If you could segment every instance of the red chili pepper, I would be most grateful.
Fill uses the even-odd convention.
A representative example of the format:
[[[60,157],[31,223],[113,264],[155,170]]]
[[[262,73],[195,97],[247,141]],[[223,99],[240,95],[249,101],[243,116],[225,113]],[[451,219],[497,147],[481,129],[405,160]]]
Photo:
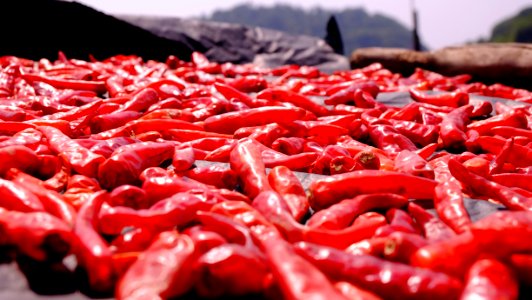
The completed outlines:
[[[261,228],[255,228],[253,233],[262,249],[265,253],[271,270],[275,280],[279,283],[284,299],[311,299],[317,297],[323,297],[329,299],[345,299],[333,286],[329,279],[315,267],[306,260],[296,254],[292,246],[281,237],[271,233],[261,231]]]
[[[411,257],[410,264],[417,267],[425,268],[446,273],[463,279],[469,267],[478,257],[482,252],[482,248],[471,233],[467,231],[463,233],[445,240],[441,240],[437,242],[431,243],[417,250]]]
[[[434,94],[427,94],[413,88],[412,87],[409,91],[411,97],[415,101],[434,105],[438,106],[459,107],[469,104],[469,96],[467,93],[459,92],[448,93]]]
[[[86,175],[90,177],[95,177],[97,173],[97,168],[105,159],[104,157],[93,153],[91,151],[81,147],[76,142],[65,135],[57,129],[49,126],[39,126],[37,130],[41,131],[48,140],[49,144],[53,151],[64,157],[74,170],[80,174]]]
[[[371,238],[362,240],[358,242],[351,244],[347,249],[346,247],[345,252],[350,254],[357,255],[369,255],[377,257],[383,257],[384,252],[385,248],[385,244],[388,238],[380,237],[373,237]]]
[[[11,169],[7,176],[11,181],[17,184],[38,198],[42,205],[45,211],[63,221],[68,226],[73,227],[76,213],[73,207],[64,201],[62,195],[54,191],[45,188],[40,180],[22,172],[16,169]]]
[[[344,200],[327,208],[317,212],[311,216],[307,222],[307,226],[313,228],[332,229],[330,230],[344,229],[351,225],[357,216],[369,211],[379,209],[387,209],[393,207],[404,207],[408,202],[408,198],[394,194],[368,194],[366,195],[359,195],[354,198]]]
[[[528,174],[506,173],[501,173],[499,174],[495,174],[490,178],[495,182],[502,185],[509,187],[518,187],[532,192],[532,174]]]
[[[116,297],[120,299],[134,299],[146,297],[154,299],[161,298],[177,297],[186,293],[193,285],[193,258],[195,254],[195,248],[193,242],[188,236],[179,234],[174,231],[167,231],[158,235],[158,236],[148,249],[142,253],[126,272],[119,282],[116,289]]]
[[[95,154],[101,155],[106,158],[108,158],[112,155],[114,151],[122,146],[132,144],[138,142],[138,140],[132,138],[126,137],[115,137],[117,138],[112,138],[105,140],[93,140],[95,144],[88,149]],[[78,139],[79,143],[82,144]]]
[[[395,157],[394,164],[396,168],[399,172],[402,172],[416,176],[429,178],[430,180],[435,178],[434,171],[427,161],[420,157],[416,152],[407,150],[403,150]]]
[[[479,135],[490,135],[491,131],[491,128],[499,126],[508,126],[518,128],[527,129],[527,120],[525,112],[521,109],[513,109],[513,110],[494,116],[484,120],[477,121],[467,125],[467,130],[475,130],[481,134]]]
[[[56,88],[61,89],[65,89],[84,90],[93,91],[97,93],[102,93],[106,92],[105,82],[101,81],[72,80],[61,79],[45,76],[34,74],[22,74],[22,78],[27,81],[30,82],[38,81],[46,83]]]
[[[444,223],[436,217],[431,214],[415,203],[411,202],[408,206],[408,212],[412,215],[416,222],[422,230],[424,235],[427,240],[432,241],[444,240],[449,238],[455,235],[454,231],[450,228]]]
[[[293,121],[303,119],[305,115],[305,110],[296,108],[278,107],[273,106],[271,107],[267,107],[253,108],[248,110],[235,112],[230,112],[215,116],[210,117],[206,119],[204,124],[205,130],[220,133],[232,134],[238,129],[242,127],[264,125],[271,123],[277,123],[281,125],[289,124]]]
[[[230,159],[231,169],[237,173],[246,195],[252,199],[256,197],[261,191],[271,190],[272,189],[268,181],[260,151],[258,147],[253,140],[246,139],[239,142],[231,152]]]
[[[100,235],[95,226],[95,222],[98,214],[103,203],[107,200],[109,195],[106,192],[102,191],[94,194],[83,204],[78,213],[74,227],[74,232],[77,237],[78,244],[76,244],[75,253],[79,264],[84,267],[87,273],[91,289],[98,291],[109,291],[114,285],[114,271],[112,267],[112,253],[107,243]]]
[[[0,148],[0,175],[4,175],[10,168],[16,168],[20,170],[30,172],[35,169],[38,164],[39,159],[38,158],[34,151],[24,146],[18,145],[13,145]]]
[[[529,254],[514,254],[510,256],[509,261],[508,262],[518,277],[519,281],[527,285],[527,286],[531,284],[532,280],[532,256]]]
[[[138,228],[134,228],[125,232],[121,234],[112,241],[111,246],[113,253],[123,253],[143,251],[149,247],[156,235],[153,231],[145,228],[140,227]]]
[[[405,150],[415,151],[417,148],[413,142],[410,139],[396,131],[393,127],[389,125],[384,125],[378,124],[376,125],[372,125],[368,127],[371,140],[377,147],[383,150],[387,153],[392,157],[395,157],[400,151]]]
[[[362,170],[336,175],[326,178],[316,180],[310,184],[309,189],[311,196],[309,200],[312,208],[317,209],[325,208],[343,199],[353,197],[360,194],[389,193],[394,193],[404,195],[409,198],[422,199],[431,199],[436,185],[435,181],[429,179],[396,172],[375,170]]]
[[[185,171],[193,167],[195,160],[194,150],[192,147],[188,146],[178,146],[177,148],[176,146],[172,159],[172,165],[174,168],[174,170],[178,172]]]
[[[142,113],[134,111],[116,111],[110,114],[98,115],[91,119],[90,125],[92,133],[97,133],[102,132],[116,128],[124,125],[131,121],[138,119],[142,114]]]
[[[415,268],[408,265],[386,261],[369,255],[353,255],[328,247],[315,245],[310,243],[296,243],[295,251],[309,261],[330,277],[340,280],[347,281],[387,299],[425,299],[429,297],[433,299],[456,299],[461,291],[462,285],[460,281],[443,273],[436,272],[431,270]]]
[[[438,138],[440,129],[438,125],[432,125],[422,124],[414,122],[408,121],[404,121],[389,119],[389,121],[396,131],[405,136],[418,145],[423,146],[436,142]]]
[[[21,253],[39,261],[61,261],[71,250],[71,248],[74,244],[74,237],[70,228],[59,219],[45,212],[24,212],[10,211],[0,208],[0,230],[2,234],[1,240],[3,244],[14,245]]]
[[[136,209],[148,208],[151,203],[148,201],[146,193],[143,189],[135,186],[125,184],[120,186],[116,188],[111,192],[109,197],[108,204],[115,206],[123,206],[130,207]]]
[[[456,149],[461,149],[465,146],[465,142],[467,139],[467,135],[465,134],[466,126],[469,122],[469,117],[472,115],[473,107],[472,105],[467,105],[452,111],[444,116],[440,126],[440,135],[444,148],[453,150]]]
[[[158,166],[165,160],[171,159],[174,152],[174,145],[170,143],[143,142],[123,146],[114,151],[112,156],[107,159],[99,166],[98,173],[98,177],[101,185],[106,188],[113,188],[123,184],[130,184],[139,182],[139,176],[145,168]]]
[[[231,190],[235,189],[237,184],[238,179],[236,174],[233,170],[217,165],[211,165],[213,166],[202,167],[198,167],[188,170],[184,175],[190,178],[208,185],[216,186],[218,188],[223,188]]]
[[[398,231],[407,233],[411,233],[420,234],[419,224],[415,223],[413,217],[406,212],[398,208],[392,207],[386,213],[386,217],[390,225],[384,226],[390,228],[393,232]],[[380,230],[375,234],[378,235]],[[386,236],[386,234],[382,234],[384,235],[379,236]]]
[[[257,294],[264,291],[270,276],[270,271],[265,258],[263,257],[261,253],[237,244],[225,244],[212,249],[198,258],[198,263],[197,270],[201,277],[196,282],[195,287],[199,295],[203,297],[219,297],[223,295],[239,296],[242,295]]]
[[[195,225],[184,230],[183,233],[189,236],[193,241],[198,253],[203,255],[212,249],[228,243],[224,237],[218,233],[210,230],[201,225]]]
[[[177,129],[169,129],[168,134],[172,140],[180,142],[184,142],[193,141],[205,138],[212,138],[229,139],[233,138],[233,135],[222,134],[211,132],[197,130]]]
[[[276,123],[266,125],[250,127],[244,127],[237,130],[233,133],[233,138],[238,139],[248,137],[253,139],[266,146],[270,147],[274,141],[278,139],[287,135],[288,131],[284,128]]]
[[[484,195],[495,198],[508,208],[514,210],[532,210],[532,199],[521,195],[504,186],[484,178],[469,171],[459,162],[455,159],[451,159],[449,162],[449,169],[452,175],[460,181],[465,184],[478,194]]]
[[[324,100],[324,103],[328,105],[345,104],[354,101],[354,94],[357,90],[361,90],[369,93],[371,96],[376,97],[380,90],[378,85],[371,81],[365,82],[354,82],[349,86],[334,93]]]
[[[505,138],[509,138],[519,136],[528,137],[526,138],[532,139],[532,130],[526,129],[518,128],[507,126],[497,126],[492,128],[491,127],[491,132],[495,135],[501,136]]]
[[[532,251],[532,241],[529,236],[532,236],[532,212],[528,211],[501,211],[489,215],[474,223],[471,227],[471,231],[476,241],[484,247],[491,249],[491,254],[503,257],[512,253],[524,253]]]
[[[313,113],[317,116],[324,116],[329,113],[328,109],[324,106],[320,105],[308,98],[300,94],[291,91],[278,88],[270,88],[264,90],[257,94],[257,99],[265,99],[269,101],[278,102],[286,102],[291,103],[298,107],[300,107]]]
[[[532,165],[532,149],[517,144],[513,144],[511,153],[507,157],[508,162],[513,164],[518,167],[526,167]],[[476,141],[481,148],[486,151],[493,154],[499,154],[507,140],[491,136],[482,136],[478,137]]]
[[[519,291],[519,283],[513,270],[506,265],[494,259],[480,259],[473,264],[469,269],[465,283],[464,290],[461,295],[461,299],[518,299]]]
[[[340,291],[347,299],[368,300],[377,300],[382,299],[375,294],[368,291],[362,289],[350,283],[343,281],[339,281],[341,282],[336,282],[334,285],[336,289]]]
[[[386,239],[383,253],[385,258],[392,261],[403,262],[401,263],[409,264],[411,260],[412,255],[419,249],[425,246],[429,243],[426,239],[419,235],[400,231],[397,231],[390,234]]]
[[[279,166],[272,169],[268,175],[268,180],[272,188],[281,195],[290,209],[292,215],[296,221],[301,221],[309,211],[309,203],[304,189],[296,175],[288,168],[283,166]]]

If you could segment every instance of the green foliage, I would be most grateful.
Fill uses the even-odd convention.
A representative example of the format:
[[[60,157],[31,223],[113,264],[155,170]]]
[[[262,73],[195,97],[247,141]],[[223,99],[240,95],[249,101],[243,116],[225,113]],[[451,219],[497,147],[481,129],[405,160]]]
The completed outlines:
[[[326,23],[331,15],[335,15],[341,32],[345,49],[347,54],[360,47],[389,47],[412,48],[412,35],[410,30],[390,17],[378,14],[371,15],[361,8],[355,8],[336,11],[317,8],[306,10],[287,5],[278,5],[267,7],[262,7],[243,4],[228,10],[217,10],[208,19],[215,21],[237,23],[252,26],[257,26],[279,30],[295,34],[304,34],[323,38],[326,34]]]
[[[494,27],[490,40],[492,42],[532,42],[532,7],[523,10],[517,15],[501,22]]]

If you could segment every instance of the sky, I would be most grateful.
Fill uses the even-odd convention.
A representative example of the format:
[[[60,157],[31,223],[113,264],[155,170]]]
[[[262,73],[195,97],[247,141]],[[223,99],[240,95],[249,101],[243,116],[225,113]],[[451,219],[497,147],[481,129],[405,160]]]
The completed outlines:
[[[78,0],[78,1],[106,13],[115,14],[124,14],[170,16],[185,18],[190,18],[209,15],[215,10],[228,9],[236,5],[244,3],[265,6],[270,6],[276,3],[281,3],[306,8],[320,7],[326,9],[340,10],[346,8],[364,7],[370,13],[380,13],[394,18],[407,27],[412,29],[411,3],[414,1],[418,12],[419,34],[423,43],[431,49],[437,49],[489,37],[492,27],[498,22],[514,15],[524,8],[532,5],[532,0],[329,0],[251,0],[194,0],[190,1],[164,0]]]

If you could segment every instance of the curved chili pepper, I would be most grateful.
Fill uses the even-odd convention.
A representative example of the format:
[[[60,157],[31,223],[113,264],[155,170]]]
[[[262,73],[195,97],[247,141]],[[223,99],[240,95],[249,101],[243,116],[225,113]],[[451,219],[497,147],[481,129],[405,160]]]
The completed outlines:
[[[460,281],[443,273],[436,272],[431,270],[415,268],[408,265],[386,261],[369,255],[354,255],[332,248],[302,242],[295,245],[296,252],[305,258],[330,277],[352,283],[387,299],[425,299],[429,297],[433,299],[453,299],[459,296],[462,286]]]
[[[398,132],[390,125],[375,124],[368,126],[369,134],[371,139],[376,146],[381,149],[390,154],[390,156],[395,157],[400,151],[405,150],[415,151],[417,148],[413,142],[408,138]]]
[[[309,211],[309,203],[304,189],[296,175],[288,168],[284,166],[277,166],[272,169],[268,175],[268,180],[272,188],[281,195],[289,207],[293,217],[297,221],[301,221]]]
[[[39,126],[38,130],[42,132],[47,139],[53,151],[65,157],[67,161],[77,173],[91,177],[96,177],[98,167],[105,159],[103,156],[95,154],[89,150],[81,147],[74,141],[57,129],[49,126]]]
[[[164,161],[172,158],[175,146],[171,143],[142,142],[123,146],[114,151],[112,156],[107,159],[99,166],[98,173],[98,177],[101,185],[106,188],[113,188],[123,184],[139,183],[139,176],[143,170],[149,167],[154,167],[159,165]]]
[[[136,228],[133,228],[121,234],[112,241],[111,246],[113,253],[123,253],[143,251],[148,248],[156,236],[155,232],[145,228],[140,227]]]
[[[495,182],[502,185],[509,187],[518,187],[532,192],[532,174],[528,174],[506,173],[498,173],[500,174],[495,174],[490,178]]]
[[[257,99],[265,99],[270,101],[279,102],[286,102],[291,103],[297,106],[309,111],[313,113],[317,116],[324,116],[329,113],[328,109],[324,106],[320,105],[308,98],[298,93],[278,88],[269,88],[263,90],[257,94]]]
[[[512,146],[512,150],[509,154],[507,158],[508,162],[513,164],[518,167],[524,167],[528,166],[532,164],[532,150],[527,147],[519,145],[514,143]],[[495,155],[499,154],[507,140],[491,136],[479,136],[476,140],[479,146],[484,150]]]
[[[13,145],[0,148],[0,175],[4,175],[9,169],[14,168],[27,172],[32,172],[38,164],[39,159],[35,152],[28,148],[24,146],[20,145]]]
[[[261,191],[272,190],[267,178],[264,165],[259,148],[252,139],[245,139],[240,141],[231,152],[230,161],[231,169],[236,172],[243,186],[244,191],[249,198],[254,199]]]
[[[427,94],[413,88],[408,90],[413,100],[420,102],[434,105],[438,106],[459,107],[469,104],[469,95],[463,92],[459,92],[436,94]]]
[[[123,206],[130,207],[136,209],[148,208],[151,203],[148,201],[146,193],[143,189],[135,186],[125,184],[120,186],[116,188],[111,192],[109,197],[108,204],[115,206]]]
[[[399,231],[397,231],[390,234],[386,239],[383,253],[385,258],[392,261],[403,262],[401,263],[409,264],[411,260],[412,255],[419,249],[425,246],[429,243],[426,239],[421,236],[417,234],[408,233]]]
[[[210,117],[206,119],[204,124],[205,130],[220,133],[231,134],[241,127],[264,125],[271,123],[277,123],[281,125],[289,124],[294,121],[303,119],[305,115],[305,110],[298,108],[292,108],[271,106],[273,107],[267,107],[253,108],[248,110],[235,112],[230,112],[215,116]]]
[[[494,259],[480,259],[471,266],[468,272],[465,282],[464,291],[462,292],[461,299],[489,299],[518,299],[519,289],[519,283],[513,270],[506,265]]]
[[[198,263],[197,270],[201,277],[197,281],[195,285],[197,291],[200,296],[207,297],[219,297],[223,295],[239,296],[240,295],[257,294],[263,291],[269,279],[270,273],[269,267],[265,258],[261,253],[237,244],[225,244],[212,249],[198,258]]]
[[[510,209],[515,210],[532,210],[532,199],[521,195],[504,186],[484,178],[471,172],[464,167],[460,162],[455,159],[451,159],[448,164],[451,174],[460,181],[464,183],[478,194],[489,196],[494,198]]]
[[[498,126],[508,126],[518,128],[527,129],[527,120],[526,115],[522,109],[513,109],[513,110],[491,117],[487,119],[474,122],[467,125],[467,130],[474,130],[480,133],[480,135],[489,135],[491,132],[491,128]]]
[[[416,176],[429,178],[430,180],[435,178],[434,171],[427,161],[420,157],[416,152],[408,150],[403,150],[398,153],[394,160],[394,164],[398,172],[402,172]]]
[[[185,142],[192,141],[205,138],[212,138],[229,139],[233,138],[233,135],[222,134],[211,132],[197,130],[179,129],[169,129],[168,134],[172,140],[180,142]]]
[[[24,188],[24,186],[14,182],[0,178],[0,207],[10,210],[23,212],[44,211],[43,205],[37,196]]]
[[[2,233],[2,244],[14,245],[21,253],[39,261],[60,261],[71,251],[71,247],[75,244],[75,239],[70,228],[63,222],[59,219],[45,212],[27,212],[7,211],[0,207],[0,230]]]
[[[174,153],[172,159],[172,165],[174,168],[174,170],[178,172],[185,171],[193,167],[195,160],[194,149],[191,147],[183,146],[179,146],[175,148]]]
[[[22,74],[22,78],[28,82],[32,82],[37,81],[46,83],[56,88],[61,89],[65,89],[84,90],[93,91],[97,93],[102,93],[106,92],[105,82],[101,81],[72,80],[60,79],[34,74],[27,74]]]
[[[193,267],[192,260],[195,254],[195,248],[193,242],[188,236],[179,234],[174,231],[167,231],[158,235],[158,236],[148,249],[142,253],[126,272],[120,280],[116,289],[116,297],[120,299],[137,299],[147,297],[153,299],[160,299],[181,296],[193,287]]]
[[[75,253],[79,264],[84,267],[88,275],[89,282],[91,289],[98,291],[107,291],[113,287],[114,283],[114,272],[112,265],[111,251],[105,240],[101,237],[96,229],[95,221],[102,205],[108,198],[108,194],[103,190],[92,195],[81,207],[77,215],[73,231],[77,237],[78,243],[76,244]]]
[[[193,241],[198,253],[202,255],[208,252],[212,249],[228,243],[226,239],[223,236],[216,232],[206,229],[205,226],[199,225],[195,225],[184,230],[183,233],[189,236]]]
[[[444,116],[440,126],[440,136],[442,140],[443,147],[447,149],[460,149],[464,147],[467,139],[467,135],[465,134],[466,126],[469,122],[469,117],[472,115],[473,107],[472,105],[467,105],[452,111]]]
[[[329,279],[315,267],[306,260],[296,254],[295,250],[282,237],[271,234],[265,234],[258,229],[252,231],[253,233],[268,258],[268,262],[274,277],[280,286],[284,297],[287,299],[310,299],[316,297],[323,297],[329,299],[345,299],[333,286]]]
[[[42,181],[30,175],[24,173],[16,169],[11,169],[7,177],[12,181],[17,184],[24,187],[24,189],[33,194],[39,199],[45,211],[63,221],[68,226],[73,227],[76,213],[73,207],[64,201],[62,195],[52,190],[47,189],[42,185]]]
[[[345,104],[354,101],[354,94],[357,90],[361,90],[366,92],[370,94],[371,96],[376,97],[380,90],[379,86],[372,81],[368,81],[366,82],[354,82],[349,86],[334,93],[324,100],[324,103],[328,105]]]
[[[437,182],[430,179],[410,175],[397,172],[374,170],[362,170],[336,175],[326,178],[316,180],[310,184],[309,189],[311,196],[309,200],[312,208],[317,209],[325,208],[343,199],[353,197],[360,194],[389,193],[394,193],[404,195],[409,198],[422,199],[431,199]]]
[[[362,289],[348,282],[344,281],[339,281],[334,284],[335,288],[343,294],[347,299],[366,300],[377,300],[382,299],[379,297],[375,294],[368,291]]]
[[[131,121],[138,119],[142,114],[142,113],[135,111],[129,111],[116,111],[109,114],[99,115],[91,119],[90,125],[92,133],[97,133],[102,132],[116,128],[122,126]]]
[[[312,228],[333,229],[343,229],[347,227],[355,220],[357,216],[369,211],[379,209],[387,209],[393,207],[403,207],[408,203],[408,199],[399,195],[389,193],[385,194],[372,194],[360,195],[353,198],[344,200],[325,209],[319,211],[312,215],[307,222],[306,225]]]
[[[436,142],[438,138],[440,129],[438,125],[430,125],[424,124],[408,121],[404,121],[389,119],[389,121],[396,131],[405,136],[418,145],[423,146]]]
[[[440,220],[425,210],[420,206],[412,202],[408,204],[408,211],[413,217],[422,229],[425,236],[429,241],[434,241],[446,239],[455,235],[453,231],[444,223]]]

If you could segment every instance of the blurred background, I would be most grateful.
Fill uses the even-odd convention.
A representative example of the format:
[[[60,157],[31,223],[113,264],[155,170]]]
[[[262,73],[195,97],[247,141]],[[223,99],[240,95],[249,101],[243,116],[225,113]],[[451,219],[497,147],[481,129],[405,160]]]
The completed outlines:
[[[413,27],[412,11],[415,6],[418,14],[418,32],[422,46],[426,49],[434,49],[480,41],[509,42],[532,42],[532,0],[416,0],[336,0],[332,1],[314,0],[301,1],[297,0],[282,0],[278,1],[262,0],[247,1],[243,0],[196,0],[192,1],[154,0],[147,1],[139,0],[79,0],[79,2],[113,15],[138,15],[189,18],[228,22],[275,29],[295,34],[301,34],[324,37],[327,20],[332,14],[336,17],[342,36],[346,54],[360,47],[391,47],[412,48],[411,31]]]

